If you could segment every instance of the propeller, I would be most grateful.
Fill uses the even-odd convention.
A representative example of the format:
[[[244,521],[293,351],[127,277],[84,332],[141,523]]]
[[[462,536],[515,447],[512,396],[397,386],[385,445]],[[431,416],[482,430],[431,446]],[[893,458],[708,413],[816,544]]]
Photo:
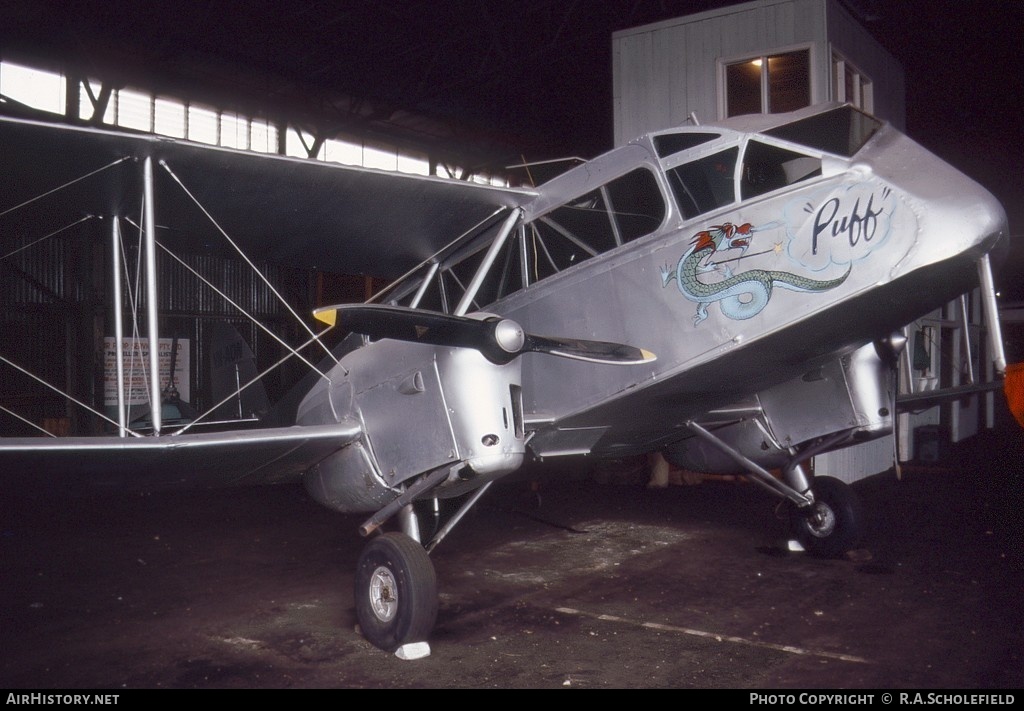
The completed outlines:
[[[513,320],[492,316],[480,319],[419,309],[375,304],[353,304],[324,307],[313,312],[320,321],[375,338],[386,338],[449,347],[473,348],[493,363],[502,365],[527,352],[543,353],[587,362],[624,365],[655,361],[655,355],[649,351],[622,344],[589,340],[539,336],[527,333]]]

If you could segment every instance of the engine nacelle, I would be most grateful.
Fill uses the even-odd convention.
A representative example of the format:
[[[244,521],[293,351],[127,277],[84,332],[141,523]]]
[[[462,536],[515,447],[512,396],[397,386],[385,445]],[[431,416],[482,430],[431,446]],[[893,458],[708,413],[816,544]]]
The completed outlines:
[[[849,354],[832,360],[802,376],[760,392],[748,403],[721,412],[723,419],[731,412],[739,413],[728,425],[711,428],[715,436],[748,458],[769,469],[781,467],[792,458],[791,448],[838,432],[851,432],[860,442],[892,432],[892,387],[891,368],[885,361],[890,355],[870,343]],[[699,438],[692,437],[666,448],[665,457],[675,466],[706,473],[732,473],[738,470],[738,464],[720,449]]]
[[[330,381],[321,380],[304,399],[298,410],[298,424],[321,424],[326,421],[358,420],[364,433],[361,439],[310,468],[303,480],[313,499],[333,509],[345,512],[375,511],[395,498],[412,478],[447,466],[452,476],[432,492],[430,496],[453,496],[520,468],[525,455],[521,390],[521,370],[518,358],[505,365],[494,365],[474,349],[448,348],[384,339],[347,354],[328,374]]]

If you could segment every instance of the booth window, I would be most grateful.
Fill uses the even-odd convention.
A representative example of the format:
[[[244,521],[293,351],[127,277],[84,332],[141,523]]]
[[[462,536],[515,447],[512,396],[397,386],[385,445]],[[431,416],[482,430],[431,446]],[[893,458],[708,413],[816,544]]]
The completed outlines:
[[[810,81],[810,51],[806,49],[770,55],[764,55],[724,65],[725,100],[725,117],[756,113],[782,113],[809,106],[811,102]]]

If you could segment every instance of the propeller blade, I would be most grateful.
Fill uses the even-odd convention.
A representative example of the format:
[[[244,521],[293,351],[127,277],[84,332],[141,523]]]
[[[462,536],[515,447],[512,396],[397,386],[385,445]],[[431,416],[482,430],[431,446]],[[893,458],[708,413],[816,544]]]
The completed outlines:
[[[622,344],[590,340],[539,336],[528,334],[514,321],[497,317],[479,319],[419,309],[375,304],[347,304],[317,309],[314,314],[320,321],[375,338],[385,338],[450,347],[473,348],[497,365],[507,363],[525,352],[536,352],[589,362],[609,364],[638,364],[655,360],[654,353]]]
[[[313,313],[319,320],[377,339],[386,338],[445,346],[458,346],[476,348],[479,342],[490,334],[484,322],[463,317],[452,316],[438,312],[394,306],[371,304],[355,304],[319,308]]]
[[[536,336],[528,333],[524,350],[549,354],[582,361],[607,364],[640,364],[656,360],[655,354],[646,350],[623,344],[589,340]]]

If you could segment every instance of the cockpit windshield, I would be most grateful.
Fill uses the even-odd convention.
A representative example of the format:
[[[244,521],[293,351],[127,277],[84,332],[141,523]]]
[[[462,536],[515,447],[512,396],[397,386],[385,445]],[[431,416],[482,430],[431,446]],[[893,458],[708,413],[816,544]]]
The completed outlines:
[[[721,137],[719,133],[711,133],[688,131],[687,132],[667,133],[654,136],[653,141],[656,152],[660,159],[717,139]]]
[[[833,110],[811,116],[779,127],[764,131],[765,135],[846,157],[853,157],[882,125],[879,121],[850,106],[843,106]]]

